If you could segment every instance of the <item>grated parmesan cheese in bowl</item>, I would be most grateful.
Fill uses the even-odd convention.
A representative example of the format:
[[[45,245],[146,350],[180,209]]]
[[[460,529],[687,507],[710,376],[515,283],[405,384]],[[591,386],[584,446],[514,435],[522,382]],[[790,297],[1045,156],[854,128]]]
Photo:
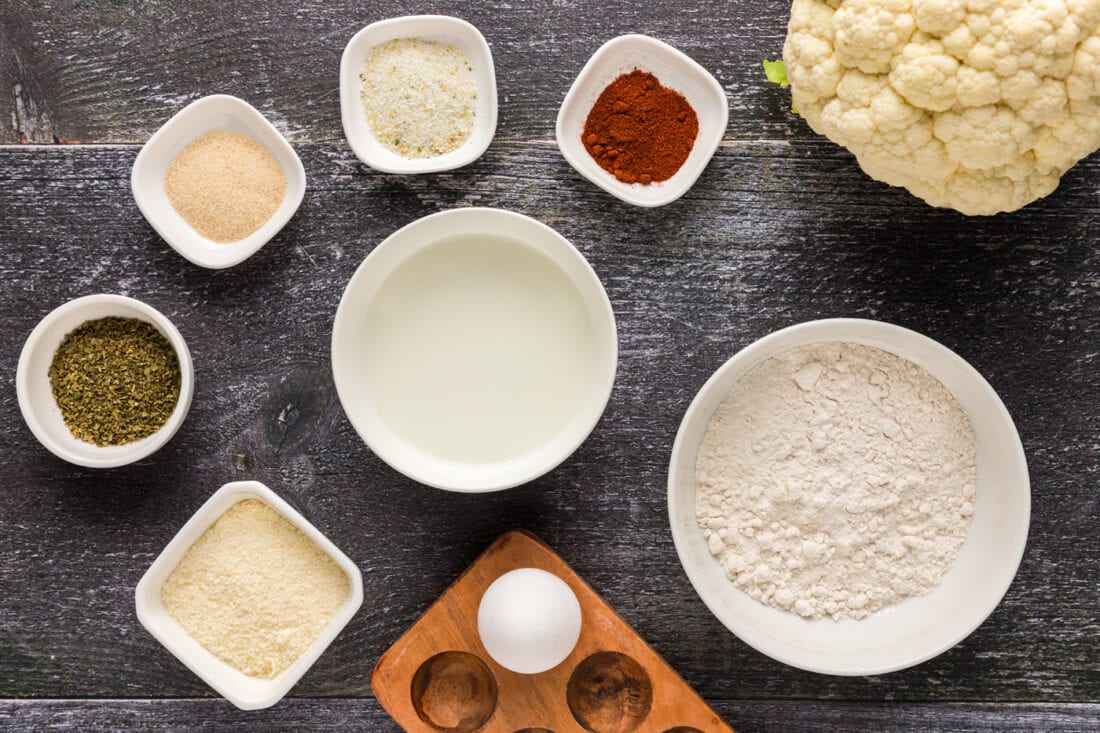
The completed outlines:
[[[349,579],[342,569],[300,530],[269,505],[257,499],[246,499],[232,506],[192,545],[164,584],[160,596],[170,615],[208,651],[247,675],[270,678],[284,671],[317,639],[349,595]]]
[[[142,625],[184,664],[237,707],[256,710],[274,705],[295,685],[351,619],[362,604],[362,576],[355,564],[278,495],[257,481],[228,483],[212,495],[169,543],[141,579],[135,593],[137,615]]]

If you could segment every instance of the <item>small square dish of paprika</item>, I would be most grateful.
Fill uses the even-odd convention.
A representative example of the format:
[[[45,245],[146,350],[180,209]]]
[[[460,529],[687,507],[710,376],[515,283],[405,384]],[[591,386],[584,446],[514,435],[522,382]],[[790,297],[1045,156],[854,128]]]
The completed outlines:
[[[565,159],[583,176],[621,200],[638,206],[655,207],[673,202],[689,190],[713,156],[724,135],[728,121],[728,101],[722,87],[712,75],[692,59],[671,46],[648,36],[633,34],[613,38],[598,49],[578,75],[561,105],[556,126],[557,143]]]

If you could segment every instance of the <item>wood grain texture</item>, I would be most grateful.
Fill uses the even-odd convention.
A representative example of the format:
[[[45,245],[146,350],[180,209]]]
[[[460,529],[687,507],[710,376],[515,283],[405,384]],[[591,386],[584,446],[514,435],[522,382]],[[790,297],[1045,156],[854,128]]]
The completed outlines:
[[[370,672],[380,655],[496,536],[512,526],[535,530],[723,716],[741,731],[924,729],[1081,731],[1100,729],[1100,501],[1100,155],[1078,164],[1053,196],[1012,215],[977,220],[927,207],[904,192],[866,179],[848,153],[814,135],[788,108],[787,94],[765,82],[758,62],[780,55],[789,3],[709,0],[662,4],[544,0],[522,3],[273,0],[265,3],[0,0],[0,461],[0,699],[0,729],[141,729],[397,730],[370,693]],[[676,428],[695,391],[724,360],[753,340],[787,324],[830,316],[866,316],[914,328],[953,348],[986,376],[1012,413],[1027,451],[1034,495],[1031,534],[1019,575],[993,616],[958,647],[914,669],[872,678],[832,678],[794,670],[760,655],[729,634],[698,600],[675,558],[665,507],[666,466]],[[459,496],[418,486],[381,463],[356,436],[339,407],[328,366],[330,325],[343,287],[366,253],[397,227],[438,210],[474,204],[514,209],[545,221],[576,243],[602,277],[618,317],[621,367],[608,409],[592,436],[566,463],[531,485],[495,495]],[[218,699],[138,626],[132,588],[184,520],[223,482],[243,478],[261,479],[298,508],[362,567],[367,601],[361,611],[283,704],[247,714]],[[197,372],[195,403],[180,432],[162,451],[136,465],[100,473],[65,464],[39,447],[20,417],[13,387],[21,344],[42,315],[74,296],[112,291],[141,298],[168,314],[189,342]],[[497,140],[475,165],[439,176],[399,177],[369,172],[350,155],[339,122],[337,68],[343,45],[365,23],[421,11],[458,14],[481,28],[494,52],[501,106]],[[730,97],[730,126],[716,159],[685,199],[654,212],[616,202],[574,174],[551,142],[558,105],[585,61],[601,43],[624,32],[650,33],[689,53],[719,79]],[[297,146],[310,180],[305,202],[285,230],[251,260],[226,272],[203,271],[174,254],[140,217],[128,189],[136,146],[191,99],[217,92],[235,94],[254,104]],[[2,144],[107,143],[105,147]]]
[[[538,538],[524,531],[509,531],[493,542],[382,656],[372,674],[371,686],[378,700],[407,731],[425,733],[456,725],[458,720],[472,720],[470,731],[484,728],[485,733],[511,733],[516,730],[541,728],[556,731],[666,731],[681,727],[712,733],[734,733],[575,571]],[[481,598],[496,579],[518,568],[539,568],[566,582],[580,604],[582,624],[576,646],[560,664],[539,674],[519,674],[499,665],[482,646],[478,630]],[[432,663],[441,652],[449,657],[441,682],[431,683]],[[448,716],[435,715],[410,690],[432,690],[421,695]],[[469,679],[484,676],[485,684],[470,684]],[[454,704],[455,690],[463,692],[458,704]]]
[[[711,0],[681,3],[652,12],[630,0],[609,0],[596,7],[572,0],[503,3],[289,0],[249,3],[200,0],[189,2],[94,3],[83,0],[0,0],[0,121],[0,142],[141,142],[185,103],[210,93],[227,93],[242,97],[266,115],[293,142],[343,142],[338,99],[339,56],[354,33],[371,22],[395,16],[436,12],[461,16],[481,29],[494,55],[500,102],[498,138],[511,141],[552,140],[558,105],[588,57],[607,39],[629,32],[649,33],[683,50],[715,75],[731,98],[731,134],[736,138],[763,139],[813,135],[800,121],[788,114],[788,94],[767,84],[759,62],[780,56],[790,3]]]
[[[192,266],[170,250],[141,218],[128,192],[135,147],[23,147],[0,150],[0,311],[6,315],[0,338],[0,451],[5,463],[0,542],[0,697],[201,697],[211,693],[139,628],[133,613],[133,587],[155,555],[205,498],[228,479],[259,478],[280,493],[362,567],[367,601],[362,610],[293,692],[298,696],[367,697],[371,667],[380,655],[503,529],[525,526],[546,540],[719,712],[741,699],[1099,702],[1100,654],[1097,462],[1100,427],[1100,256],[1095,239],[1100,220],[1100,161],[1093,158],[1072,171],[1057,194],[1015,215],[976,220],[929,208],[862,175],[849,156],[827,142],[726,144],[687,198],[655,212],[618,203],[575,175],[551,145],[497,143],[469,169],[435,176],[397,177],[367,171],[341,146],[299,145],[310,183],[302,208],[284,231],[244,265],[217,273]],[[974,364],[1000,393],[1020,430],[1031,469],[1034,511],[1029,542],[1019,576],[992,617],[958,647],[914,669],[873,678],[832,678],[794,670],[760,655],[726,632],[697,599],[679,565],[669,534],[665,504],[666,466],[676,428],[694,392],[725,359],[757,337],[799,321],[844,314],[898,322],[939,340]],[[440,208],[495,205],[536,216],[576,242],[604,281],[620,324],[620,372],[606,414],[588,441],[564,465],[528,486],[494,495],[462,496],[420,487],[383,465],[358,439],[339,408],[328,367],[329,331],[341,290],[366,253],[397,227]],[[72,297],[100,291],[135,295],[167,313],[189,342],[198,375],[192,411],[174,440],[151,458],[131,467],[97,473],[63,463],[38,445],[20,418],[12,383],[22,342],[43,313]],[[299,415],[291,425],[277,419],[288,405]]]
[[[21,730],[70,730],[91,733],[124,729],[176,731],[200,726],[211,731],[369,731],[376,733],[400,730],[373,699],[361,700],[288,698],[268,710],[243,712],[223,700],[0,700],[0,727]],[[756,733],[851,733],[855,731],[933,730],[937,733],[987,733],[991,731],[1040,731],[1044,733],[1079,733],[1096,729],[1100,722],[1100,704],[1058,704],[904,703],[891,704],[812,701],[745,700],[717,705],[717,711],[738,724],[739,729]]]

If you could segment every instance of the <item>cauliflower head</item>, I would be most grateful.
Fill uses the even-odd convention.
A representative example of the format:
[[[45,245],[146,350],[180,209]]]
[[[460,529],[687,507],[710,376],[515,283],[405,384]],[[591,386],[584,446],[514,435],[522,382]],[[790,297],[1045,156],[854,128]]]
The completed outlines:
[[[969,215],[988,215],[1017,209],[1054,191],[1062,175],[1078,161],[1100,147],[1100,0],[794,0],[783,54],[795,106],[814,130],[853,152],[866,174],[892,185],[904,187],[933,206],[952,208]]]

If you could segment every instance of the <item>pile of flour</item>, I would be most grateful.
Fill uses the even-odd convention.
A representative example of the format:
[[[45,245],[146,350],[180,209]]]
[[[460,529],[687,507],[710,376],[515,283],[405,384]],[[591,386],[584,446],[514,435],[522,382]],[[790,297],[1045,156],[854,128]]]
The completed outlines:
[[[711,552],[720,560],[729,578],[740,588],[762,602],[811,618],[860,618],[904,598],[929,592],[953,563],[971,520],[975,487],[975,439],[967,416],[942,384],[921,367],[883,350],[851,343],[827,342],[796,348],[759,364],[738,381],[712,418],[696,459],[697,517]]]

